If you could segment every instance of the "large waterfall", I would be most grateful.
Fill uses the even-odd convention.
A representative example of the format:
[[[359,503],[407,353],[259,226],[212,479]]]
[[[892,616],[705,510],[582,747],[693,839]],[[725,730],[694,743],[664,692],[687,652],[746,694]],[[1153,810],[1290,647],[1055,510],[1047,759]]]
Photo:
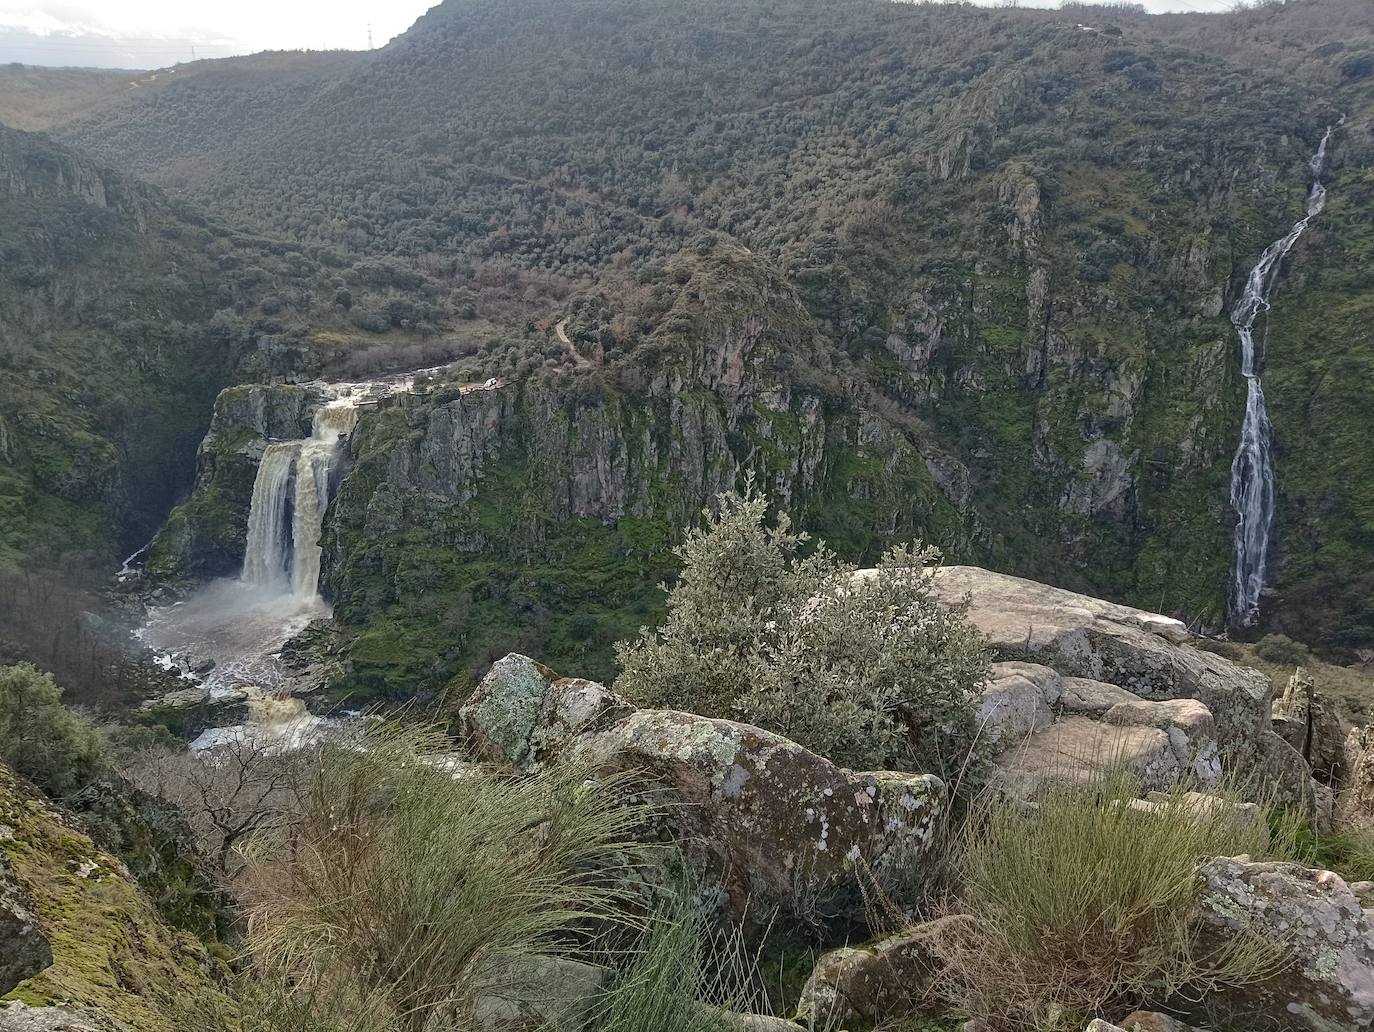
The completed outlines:
[[[1304,217],[1264,251],[1248,277],[1243,294],[1230,315],[1240,341],[1241,371],[1246,381],[1247,398],[1240,440],[1232,465],[1231,502],[1237,515],[1232,576],[1229,594],[1229,617],[1233,625],[1246,626],[1256,619],[1268,569],[1268,556],[1275,510],[1276,480],[1272,452],[1272,430],[1266,407],[1254,337],[1255,323],[1270,307],[1270,299],[1282,261],[1325,205],[1327,192],[1320,181],[1333,128],[1328,128],[1309,164],[1311,183]]]
[[[249,584],[308,600],[317,595],[321,552],[319,541],[323,516],[328,505],[330,480],[341,454],[341,439],[352,430],[357,415],[356,397],[350,394],[333,400],[316,410],[310,439],[268,444],[260,462],[252,494],[242,579]]]

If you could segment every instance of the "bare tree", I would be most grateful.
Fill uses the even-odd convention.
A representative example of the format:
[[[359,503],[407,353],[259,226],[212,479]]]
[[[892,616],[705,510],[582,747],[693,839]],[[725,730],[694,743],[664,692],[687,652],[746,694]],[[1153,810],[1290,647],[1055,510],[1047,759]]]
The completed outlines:
[[[290,751],[271,749],[272,744],[250,734],[236,733],[214,748],[199,752],[177,751],[159,748],[145,750],[123,771],[133,784],[176,805],[185,816],[204,854],[212,860],[221,876],[231,880],[241,867],[238,850],[256,835],[287,826],[294,810],[291,772],[300,759]]]

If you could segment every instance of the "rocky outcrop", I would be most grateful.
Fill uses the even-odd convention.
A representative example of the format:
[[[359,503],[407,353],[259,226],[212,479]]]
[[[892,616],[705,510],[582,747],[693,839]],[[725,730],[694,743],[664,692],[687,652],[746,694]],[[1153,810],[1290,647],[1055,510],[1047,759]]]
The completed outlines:
[[[8,862],[0,854],[0,996],[7,994],[23,981],[46,969],[53,961],[51,945],[47,936],[40,924],[32,894],[15,878]],[[12,837],[13,829],[5,829]]]
[[[1316,691],[1314,679],[1300,666],[1289,680],[1280,697],[1275,699],[1272,711],[1273,729],[1304,758],[1317,776],[1329,781],[1339,777],[1344,763],[1346,736],[1337,711],[1322,694]]]
[[[39,945],[30,948],[27,976],[14,989],[14,996],[28,1006],[9,1005],[0,1011],[0,1030],[47,1032],[124,1032],[181,1032],[188,1026],[172,1011],[204,1017],[229,1012],[231,1006],[219,987],[223,971],[198,938],[164,923],[122,862],[99,848],[71,821],[40,796],[24,787],[7,767],[0,765],[0,863],[7,865],[7,880],[22,888],[23,927],[32,922],[51,949],[47,956]],[[8,967],[13,943],[0,941],[0,957]]]
[[[895,894],[908,879],[919,878],[944,802],[944,783],[932,775],[849,771],[777,735],[748,725],[672,711],[637,710],[601,685],[580,679],[562,678],[526,657],[513,654],[498,662],[462,711],[462,723],[471,747],[484,759],[524,770],[561,759],[582,762],[604,773],[635,774],[642,782],[642,791],[662,801],[661,826],[644,832],[675,840],[698,870],[707,903],[750,921],[766,921],[775,910],[809,922],[862,921],[866,878]]]
[[[1245,933],[1276,946],[1281,954],[1277,971],[1257,984],[1227,990],[1224,995],[1247,1012],[1281,1023],[1284,1027],[1322,1032],[1360,1032],[1374,1026],[1374,885],[1369,883],[1347,884],[1339,875],[1291,863],[1254,862],[1244,857],[1215,859],[1200,868],[1204,886],[1201,903],[1204,924],[1211,941],[1222,945]]]
[[[895,1020],[920,1011],[938,1009],[941,1002],[936,986],[944,966],[934,945],[943,934],[968,919],[957,915],[919,924],[865,946],[833,950],[821,956],[803,988],[796,1018],[814,1030],[839,1029],[857,1023],[866,1026]]]
[[[1085,1032],[1199,1032],[1201,1031],[1171,1016],[1156,1012],[1143,1010],[1134,1012],[1121,1020],[1120,1024],[1114,1024],[1103,1019],[1095,1019],[1086,1027]]]
[[[1353,728],[1345,740],[1343,761],[1347,774],[1344,790],[1341,795],[1341,817],[1348,823],[1361,827],[1374,825],[1374,723],[1363,728]]]
[[[970,599],[969,619],[989,637],[996,658],[1043,664],[1063,675],[1105,682],[1150,700],[1196,699],[1212,714],[1223,757],[1240,768],[1254,767],[1264,753],[1273,691],[1265,677],[1212,654],[1188,646],[1189,630],[1177,620],[1030,581],[965,565],[935,569],[931,580],[938,596],[951,603]]]

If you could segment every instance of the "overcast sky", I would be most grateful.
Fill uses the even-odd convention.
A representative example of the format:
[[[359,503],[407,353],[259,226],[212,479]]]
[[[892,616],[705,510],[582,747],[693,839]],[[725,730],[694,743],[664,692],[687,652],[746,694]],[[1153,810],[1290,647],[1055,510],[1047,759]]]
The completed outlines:
[[[439,0],[0,0],[0,61],[20,61],[28,64],[158,68],[199,57],[219,57],[271,49],[365,49],[368,45],[370,24],[373,45],[380,46],[410,26],[417,17]],[[1232,0],[1143,0],[1150,10],[1222,11],[1230,8]],[[1025,6],[1057,6],[1057,0],[1021,0]]]

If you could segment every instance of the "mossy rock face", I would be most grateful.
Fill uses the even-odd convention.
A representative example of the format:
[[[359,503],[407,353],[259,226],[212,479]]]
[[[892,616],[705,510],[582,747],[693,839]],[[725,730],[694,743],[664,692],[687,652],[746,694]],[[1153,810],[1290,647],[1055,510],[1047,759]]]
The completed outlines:
[[[210,427],[198,451],[196,481],[190,497],[174,509],[150,546],[145,572],[152,584],[184,588],[214,577],[235,575],[242,566],[252,494],[260,460],[269,440],[296,440],[310,436],[313,412],[322,399],[319,391],[308,386],[247,384],[224,389],[217,397]]]
[[[0,823],[5,831],[0,847],[15,877],[33,899],[39,922],[51,943],[52,965],[20,983],[5,999],[40,1007],[66,1005],[142,1032],[181,1032],[189,1028],[212,1030],[226,1027],[234,1011],[219,982],[229,972],[193,935],[166,926],[118,859],[101,850],[46,800],[22,786],[8,769],[0,766]]]

